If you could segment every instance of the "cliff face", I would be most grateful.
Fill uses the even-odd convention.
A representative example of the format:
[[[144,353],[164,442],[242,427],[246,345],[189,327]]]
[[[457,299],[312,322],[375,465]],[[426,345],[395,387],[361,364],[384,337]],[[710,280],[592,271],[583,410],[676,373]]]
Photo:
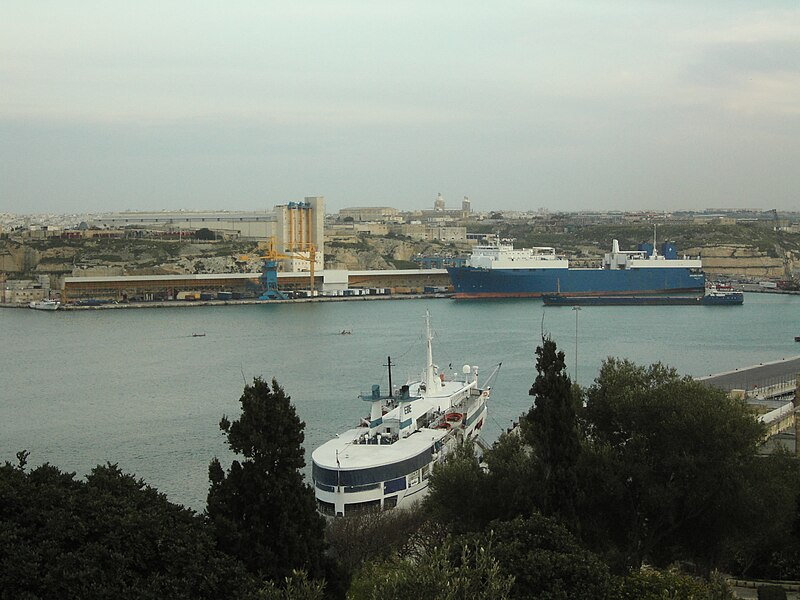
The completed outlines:
[[[787,269],[791,272],[798,268],[797,259],[794,252],[778,249],[782,258],[771,257],[756,248],[746,245],[731,244],[727,245],[706,246],[687,249],[686,254],[691,255],[701,255],[704,271],[709,275],[720,275],[746,277],[755,279],[762,278],[780,278],[787,275]]]
[[[356,270],[365,270],[407,268],[418,268],[411,261],[416,255],[459,255],[468,254],[470,246],[466,244],[446,244],[405,239],[374,237],[356,237],[343,240],[335,240],[325,244],[325,258],[326,268]]]

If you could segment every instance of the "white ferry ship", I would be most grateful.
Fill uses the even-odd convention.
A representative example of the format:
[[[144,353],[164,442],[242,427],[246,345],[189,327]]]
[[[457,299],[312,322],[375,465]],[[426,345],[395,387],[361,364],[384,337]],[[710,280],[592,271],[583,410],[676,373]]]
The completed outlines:
[[[370,402],[370,416],[360,426],[344,432],[317,448],[312,454],[312,476],[319,512],[331,516],[342,516],[364,511],[406,506],[425,495],[434,465],[443,461],[461,439],[477,437],[485,421],[491,383],[500,368],[499,364],[481,388],[478,383],[478,367],[465,365],[459,373],[446,373],[433,363],[430,318],[426,314],[427,362],[421,378],[393,389],[389,369],[389,395],[381,395],[380,385],[373,385],[371,394],[361,396],[362,400]]]

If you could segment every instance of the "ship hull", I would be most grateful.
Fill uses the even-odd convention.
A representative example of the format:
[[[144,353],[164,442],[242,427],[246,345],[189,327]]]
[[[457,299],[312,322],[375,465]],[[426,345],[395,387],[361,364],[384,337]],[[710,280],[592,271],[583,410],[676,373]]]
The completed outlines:
[[[682,293],[703,293],[705,286],[705,275],[684,267],[668,267],[625,269],[581,269],[559,268],[529,269],[484,269],[469,267],[452,267],[447,269],[455,291],[455,297],[460,299],[487,298],[539,297],[544,294],[581,295],[601,296]]]
[[[647,296],[565,296],[555,294],[551,295],[547,294],[542,296],[543,301],[546,306],[667,306],[675,305],[680,306],[734,306],[743,304],[743,294],[739,292],[732,292],[723,295],[689,296],[661,296],[657,295]]]

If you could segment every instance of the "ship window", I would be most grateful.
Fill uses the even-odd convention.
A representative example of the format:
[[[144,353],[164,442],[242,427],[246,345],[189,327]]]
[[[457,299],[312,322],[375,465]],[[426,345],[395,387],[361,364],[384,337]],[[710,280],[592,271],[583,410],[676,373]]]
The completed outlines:
[[[370,468],[351,470],[340,470],[323,468],[312,462],[312,479],[316,482],[331,486],[341,485],[348,486],[357,486],[383,482],[400,478],[429,464],[432,459],[432,448],[428,448],[416,456],[396,463]]]
[[[372,501],[361,502],[355,503],[345,504],[345,514],[360,513],[367,512],[371,510],[380,510],[380,500],[374,500]]]
[[[373,484],[369,484],[356,486],[347,486],[343,489],[345,493],[350,493],[366,491],[377,489],[379,486],[378,482]]]
[[[397,496],[392,496],[385,498],[383,504],[383,508],[386,509],[395,508],[397,505]]]
[[[406,489],[406,479],[404,476],[384,483],[384,493],[391,493]]]

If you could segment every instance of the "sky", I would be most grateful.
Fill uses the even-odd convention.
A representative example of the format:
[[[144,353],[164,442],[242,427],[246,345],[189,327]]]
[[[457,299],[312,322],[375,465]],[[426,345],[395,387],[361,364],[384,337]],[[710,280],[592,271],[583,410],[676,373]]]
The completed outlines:
[[[350,206],[391,206],[404,210],[431,208],[438,192],[453,209],[468,195],[474,210],[674,210],[726,206],[800,211],[800,1],[716,0],[501,0],[497,2],[466,0],[318,0],[154,1],[4,0],[0,9],[0,212],[20,213],[200,209],[263,210],[308,196],[325,195],[328,213]]]

